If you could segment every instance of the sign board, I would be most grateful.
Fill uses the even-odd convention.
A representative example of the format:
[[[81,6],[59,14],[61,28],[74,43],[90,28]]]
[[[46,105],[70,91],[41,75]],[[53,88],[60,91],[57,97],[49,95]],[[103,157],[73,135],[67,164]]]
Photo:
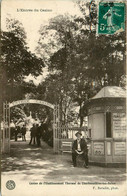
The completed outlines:
[[[126,142],[115,142],[115,155],[125,155],[126,153]]]
[[[104,155],[104,143],[102,142],[94,142],[94,155]]]
[[[113,113],[112,117],[113,125],[113,137],[116,138],[125,138],[126,136],[126,114],[124,113]]]
[[[28,99],[24,100],[21,100],[15,101],[9,104],[9,107],[11,107],[22,104],[29,104],[30,103],[35,104],[39,104],[47,106],[53,109],[54,109],[54,105],[53,104],[40,100],[30,99],[26,100]]]

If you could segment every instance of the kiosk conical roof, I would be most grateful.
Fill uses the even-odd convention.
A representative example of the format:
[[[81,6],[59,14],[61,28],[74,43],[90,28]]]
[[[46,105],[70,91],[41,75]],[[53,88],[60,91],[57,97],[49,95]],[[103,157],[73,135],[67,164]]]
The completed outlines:
[[[105,86],[107,87],[103,87],[92,99],[105,98],[126,98],[126,92],[122,87],[112,86]]]

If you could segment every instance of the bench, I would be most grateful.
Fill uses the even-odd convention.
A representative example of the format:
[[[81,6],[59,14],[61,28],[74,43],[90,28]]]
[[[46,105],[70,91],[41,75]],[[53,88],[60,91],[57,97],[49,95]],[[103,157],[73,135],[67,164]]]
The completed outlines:
[[[66,141],[62,141],[61,148],[62,154],[63,152],[67,152],[71,153],[72,151],[72,142]]]

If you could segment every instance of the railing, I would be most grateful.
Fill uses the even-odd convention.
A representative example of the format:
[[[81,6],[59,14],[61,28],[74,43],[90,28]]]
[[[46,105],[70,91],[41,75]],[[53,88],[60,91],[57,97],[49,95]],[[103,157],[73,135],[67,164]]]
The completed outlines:
[[[82,134],[82,138],[85,137],[83,138],[88,138],[88,134],[87,127],[72,127],[66,124],[67,125],[64,125],[60,123],[59,122],[58,126],[54,127],[54,152],[61,152],[59,151],[66,152],[71,152],[72,148],[72,143],[76,138],[75,133],[76,135],[76,132],[80,131]]]
[[[58,138],[61,139],[74,139],[77,137],[75,135],[77,131],[80,131],[81,132],[83,137],[87,137],[87,128],[85,127],[70,127],[67,125],[60,125],[59,130]]]

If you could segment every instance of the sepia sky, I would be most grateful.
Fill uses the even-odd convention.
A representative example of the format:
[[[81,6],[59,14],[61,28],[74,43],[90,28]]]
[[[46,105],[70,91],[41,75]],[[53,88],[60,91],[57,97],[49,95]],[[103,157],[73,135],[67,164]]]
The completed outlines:
[[[34,0],[3,0],[2,3],[2,10],[1,14],[2,20],[2,24],[1,26],[2,30],[6,30],[6,23],[5,21],[6,17],[18,19],[23,25],[27,34],[27,41],[31,51],[34,52],[35,47],[37,46],[37,42],[39,38],[39,35],[38,30],[40,29],[40,25],[42,24],[46,24],[50,18],[55,17],[56,15],[68,13],[72,15],[81,15],[79,9],[76,4],[71,0],[62,1],[62,0],[36,0],[32,1]],[[28,10],[30,9],[34,11],[21,11],[21,9]],[[36,8],[39,11],[35,11]],[[44,9],[46,10],[46,11],[41,11]],[[49,11],[48,12],[47,10],[51,10]]]

